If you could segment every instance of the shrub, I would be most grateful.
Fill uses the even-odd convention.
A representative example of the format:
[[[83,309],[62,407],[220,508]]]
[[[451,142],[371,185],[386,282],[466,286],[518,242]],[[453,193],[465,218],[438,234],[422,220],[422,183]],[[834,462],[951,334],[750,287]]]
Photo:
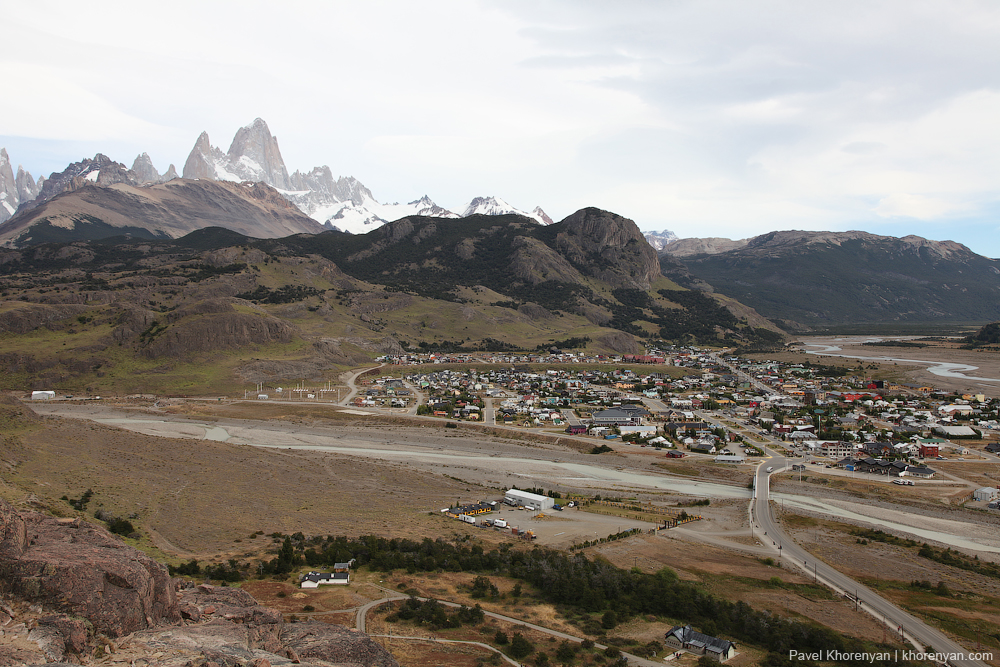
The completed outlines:
[[[519,633],[515,633],[510,643],[510,655],[516,659],[522,659],[531,654],[534,650],[534,645]]]
[[[132,524],[128,520],[118,517],[114,517],[108,521],[107,520],[108,530],[113,533],[124,536],[129,536],[136,532]]]

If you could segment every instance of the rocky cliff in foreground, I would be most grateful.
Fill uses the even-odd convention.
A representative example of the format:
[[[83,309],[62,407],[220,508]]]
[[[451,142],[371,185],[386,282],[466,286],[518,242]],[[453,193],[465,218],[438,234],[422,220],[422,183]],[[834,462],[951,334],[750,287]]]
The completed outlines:
[[[285,624],[279,611],[259,606],[251,595],[240,589],[199,586],[180,580],[171,580],[165,567],[102,529],[78,519],[58,519],[35,512],[21,512],[0,499],[0,665],[65,663],[86,664],[100,657],[102,664],[143,664],[170,667],[249,667],[294,664],[325,666],[399,667],[393,656],[366,635],[343,627],[316,622]]]

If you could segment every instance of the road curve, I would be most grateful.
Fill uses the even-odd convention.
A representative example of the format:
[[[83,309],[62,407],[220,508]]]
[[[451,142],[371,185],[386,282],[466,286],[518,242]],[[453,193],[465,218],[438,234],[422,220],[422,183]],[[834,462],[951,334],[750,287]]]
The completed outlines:
[[[987,667],[985,662],[967,657],[971,652],[938,630],[931,627],[857,582],[810,554],[787,535],[773,515],[769,503],[769,470],[779,472],[788,465],[784,457],[772,454],[772,458],[762,462],[756,469],[754,494],[751,503],[751,528],[755,537],[778,553],[779,560],[786,566],[797,567],[834,590],[855,601],[859,607],[899,632],[901,636],[922,650],[930,646],[935,654],[949,654],[956,657],[946,660],[945,664],[955,667]]]

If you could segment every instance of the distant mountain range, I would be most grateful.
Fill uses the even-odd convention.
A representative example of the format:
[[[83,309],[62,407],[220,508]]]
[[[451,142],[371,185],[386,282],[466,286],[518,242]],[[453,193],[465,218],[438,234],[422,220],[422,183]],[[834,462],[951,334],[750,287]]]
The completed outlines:
[[[184,166],[183,178],[198,179],[263,182],[275,188],[316,221],[352,233],[365,233],[389,221],[412,215],[449,218],[457,218],[475,214],[493,215],[515,213],[532,218],[543,224],[551,224],[551,219],[538,207],[532,212],[522,211],[495,197],[475,198],[460,214],[436,205],[428,196],[405,204],[385,204],[378,202],[368,188],[352,176],[334,178],[329,166],[316,167],[305,173],[297,171],[289,175],[282,158],[276,137],[272,136],[265,121],[258,117],[249,125],[238,130],[227,152],[211,145],[208,135],[204,132],[199,136]]]
[[[459,213],[442,208],[426,196],[406,204],[380,203],[366,186],[353,177],[334,177],[330,168],[324,165],[305,172],[296,171],[290,175],[283,161],[276,137],[272,136],[266,122],[259,118],[239,129],[226,153],[212,145],[206,131],[199,136],[184,165],[182,175],[183,179],[263,183],[272,187],[309,217],[328,228],[353,233],[365,233],[389,221],[412,215],[447,218],[458,218],[476,214],[498,215],[514,213],[530,218],[541,224],[552,224],[551,218],[538,206],[529,212],[521,210],[496,197],[476,197]],[[179,177],[172,164],[163,174],[158,173],[147,153],[137,156],[130,169],[101,154],[70,165],[64,171],[36,181],[20,167],[15,175],[5,149],[0,149],[0,225],[19,212],[29,211],[63,192],[76,190],[90,184],[108,186],[123,184],[134,186],[158,185]],[[165,230],[150,230],[153,236]]]
[[[726,239],[684,239],[668,245],[660,253],[662,272],[684,286],[721,293],[740,301],[791,331],[850,324],[878,323],[981,322],[1000,320],[1000,261],[980,256],[959,243],[933,241],[915,236],[896,238],[856,231],[842,232],[782,231],[738,241]]]
[[[179,177],[173,164],[161,175],[144,152],[128,167],[101,154],[68,165],[64,171],[36,180],[20,167],[15,171],[5,150],[0,149],[0,221],[0,245],[15,249],[45,242],[68,242],[125,235],[148,239],[175,239],[198,229],[219,226],[249,237],[274,238],[336,230],[364,234],[400,220],[387,233],[398,234],[415,220],[423,221],[411,244],[395,247],[392,261],[400,262],[397,277],[369,276],[365,279],[418,291],[436,290],[434,298],[441,298],[440,285],[485,285],[521,304],[544,302],[549,309],[577,292],[538,290],[537,284],[576,284],[589,279],[568,259],[555,259],[548,250],[563,242],[539,232],[495,235],[457,223],[472,218],[515,216],[530,227],[549,228],[553,222],[543,210],[521,211],[498,197],[477,197],[459,211],[446,210],[427,197],[404,204],[380,204],[365,185],[353,177],[335,177],[328,166],[288,173],[276,139],[263,119],[238,130],[227,152],[213,146],[206,132],[199,135]],[[679,239],[672,231],[644,232],[629,240],[659,254],[659,273],[684,287],[725,297],[733,313],[760,314],[791,332],[862,323],[985,322],[1000,319],[1000,262],[977,255],[958,243],[930,241],[916,236],[894,238],[859,232],[775,232],[748,239]],[[493,272],[474,283],[467,265],[445,283],[441,276],[455,268],[449,253],[429,255],[420,239],[440,237],[448,251],[482,258],[489,245],[499,243]],[[353,255],[330,254],[333,262],[350,265]],[[658,314],[646,328],[669,329]],[[614,327],[640,335],[624,319]],[[600,266],[603,255],[594,250],[588,261]],[[357,251],[386,261],[380,250]],[[610,225],[611,214],[594,218]],[[363,243],[380,243],[380,234]]]

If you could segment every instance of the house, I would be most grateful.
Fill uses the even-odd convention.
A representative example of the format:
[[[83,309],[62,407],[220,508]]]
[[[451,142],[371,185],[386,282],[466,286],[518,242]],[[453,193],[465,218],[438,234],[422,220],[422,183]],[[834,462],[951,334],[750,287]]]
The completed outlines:
[[[690,625],[673,627],[665,636],[665,644],[669,647],[683,649],[696,655],[706,655],[720,662],[724,662],[736,655],[736,644],[730,641],[710,636],[693,630]]]
[[[300,588],[317,588],[321,585],[345,585],[349,583],[351,575],[347,572],[324,573],[316,572],[310,572],[301,578],[300,583]]]

